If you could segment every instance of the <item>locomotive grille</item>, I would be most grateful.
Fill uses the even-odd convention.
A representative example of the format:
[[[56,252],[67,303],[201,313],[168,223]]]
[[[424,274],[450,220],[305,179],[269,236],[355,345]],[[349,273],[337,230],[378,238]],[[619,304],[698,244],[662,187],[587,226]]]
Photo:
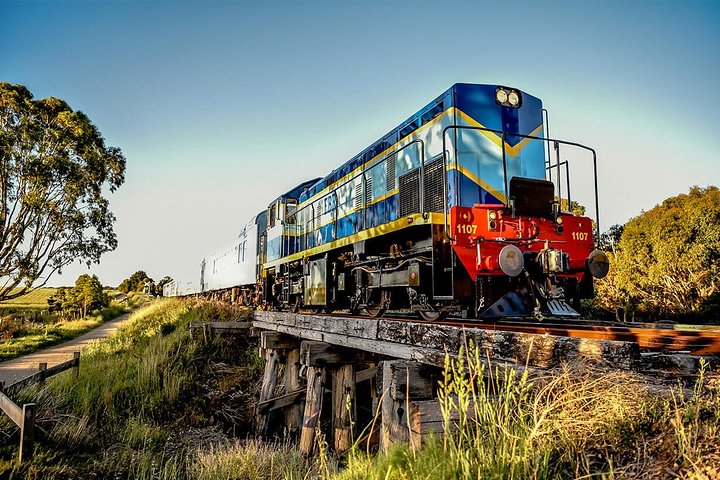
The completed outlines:
[[[392,191],[395,187],[395,182],[396,160],[396,155],[394,154],[387,159],[386,164],[387,171],[386,175],[386,179],[387,191],[388,192]]]
[[[399,216],[405,216],[419,211],[420,202],[419,195],[419,170],[415,170],[398,177],[399,187]]]
[[[358,183],[355,187],[355,199],[354,203],[355,209],[358,209],[362,207],[363,202],[362,195],[363,191],[363,187],[362,183]]]
[[[442,212],[444,207],[443,192],[443,183],[444,179],[443,170],[443,159],[439,158],[426,164],[424,168],[424,210],[428,212]],[[420,189],[419,185],[420,171],[417,169],[398,177],[400,202],[399,209],[399,216],[405,216],[414,213],[420,213]]]
[[[365,198],[366,205],[369,205],[372,200],[372,176],[368,175],[366,178],[365,187],[365,194],[366,200]]]
[[[444,207],[443,192],[443,159],[442,157],[432,161],[425,166],[424,191],[424,195],[425,211],[432,212],[442,212]]]

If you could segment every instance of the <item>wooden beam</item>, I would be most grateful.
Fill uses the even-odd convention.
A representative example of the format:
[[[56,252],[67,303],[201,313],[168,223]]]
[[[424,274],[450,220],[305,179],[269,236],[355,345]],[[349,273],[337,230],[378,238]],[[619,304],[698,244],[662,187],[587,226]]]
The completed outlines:
[[[325,342],[311,341],[302,341],[300,348],[300,356],[302,364],[308,366],[319,366],[343,364],[368,361],[373,356],[363,351],[340,348]]]
[[[389,395],[396,400],[402,400],[406,399],[419,400],[429,399],[433,398],[434,388],[439,379],[439,374],[437,369],[416,362],[400,361],[387,362],[390,370],[390,386]]]
[[[616,368],[635,369],[639,353],[637,343],[611,340],[603,340],[558,336],[524,332],[495,331],[485,328],[402,321],[391,319],[376,320],[329,316],[302,315],[283,312],[255,311],[254,326],[300,337],[307,340],[321,341],[335,345],[397,358],[409,359],[443,368],[446,351],[452,356],[471,341],[479,347],[481,361],[500,367],[524,371],[527,364],[530,374],[543,373],[536,369],[545,369],[557,365],[561,359],[587,365],[612,365]]]
[[[333,432],[334,448],[336,452],[344,452],[350,449],[352,445],[352,419],[357,418],[356,409],[356,401],[355,396],[356,390],[354,368],[352,364],[346,364],[337,367],[332,370],[333,425]]]
[[[378,373],[378,367],[373,367],[357,372],[355,375],[355,383],[361,383],[372,379],[376,377]]]
[[[0,391],[0,408],[16,425],[21,426],[23,421],[23,413],[22,408],[18,406],[4,393]]]
[[[258,403],[257,408],[258,413],[265,413],[289,406],[299,405],[305,398],[306,390],[305,388],[299,390],[293,391],[284,395],[277,397]]]
[[[189,327],[191,330],[196,329],[222,330],[227,331],[238,331],[247,330],[252,327],[252,322],[237,322],[231,321],[229,322],[191,322]]]
[[[41,363],[39,371],[4,388],[5,395],[13,395],[26,388],[36,383],[42,382],[46,379],[70,368],[79,368],[80,354],[79,352],[74,352],[74,358],[48,368],[46,363],[44,371]]]
[[[310,455],[313,450],[315,442],[315,429],[320,425],[320,417],[322,410],[322,403],[324,388],[325,367],[307,367],[307,390],[303,421],[299,446],[299,450],[306,455]]]
[[[302,400],[304,398],[305,389],[301,388],[303,383],[300,374],[300,348],[294,348],[287,351],[286,357],[285,380],[286,391],[293,392],[300,390],[303,392]],[[303,411],[301,403],[291,403],[285,413],[285,421],[288,432],[291,437],[296,437],[299,433],[302,427],[303,417]]]
[[[260,335],[260,348],[265,349],[293,349],[298,347],[300,340],[298,338],[284,334],[272,331],[263,331]]]

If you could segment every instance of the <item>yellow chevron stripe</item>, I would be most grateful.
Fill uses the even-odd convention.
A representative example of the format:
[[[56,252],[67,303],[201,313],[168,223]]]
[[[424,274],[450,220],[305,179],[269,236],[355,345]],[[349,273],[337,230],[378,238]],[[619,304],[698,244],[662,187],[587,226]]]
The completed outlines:
[[[362,165],[321,190],[298,206],[304,205],[312,202],[325,195],[330,191],[362,173],[363,169],[368,169],[404,144],[413,140],[423,131],[439,122],[447,116],[456,115],[463,119],[469,126],[483,128],[488,128],[475,120],[471,117],[455,107],[450,107],[444,112],[383,151]],[[505,149],[508,154],[512,156],[517,156],[531,140],[526,138],[514,146],[511,146],[505,141]],[[502,137],[492,132],[484,131],[478,131],[489,139],[500,148],[502,148]],[[538,136],[543,130],[543,125],[541,124],[529,135]],[[477,183],[482,186],[485,187],[482,183]]]
[[[482,180],[473,173],[461,165],[457,164],[457,169],[454,165],[448,168],[448,170],[457,170],[466,176],[475,183],[484,189],[492,195],[499,200],[504,203],[506,202],[506,197],[504,193],[496,189],[491,186],[486,182]]]
[[[316,255],[345,246],[347,246],[359,241],[365,240],[413,226],[420,225],[444,224],[444,216],[442,213],[430,212],[426,221],[421,214],[413,214],[382,225],[361,231],[357,233],[307,250],[263,264],[264,269],[272,268],[285,263]]]
[[[518,155],[532,139],[524,138],[514,146],[511,146],[505,141],[505,153],[513,157]],[[467,126],[482,128],[487,128],[468,115],[458,109],[457,110],[458,115],[469,125]],[[502,137],[492,132],[482,131],[478,131],[492,141],[496,145],[502,149]],[[541,124],[530,133],[530,136],[541,136],[539,135],[543,130],[543,125]]]

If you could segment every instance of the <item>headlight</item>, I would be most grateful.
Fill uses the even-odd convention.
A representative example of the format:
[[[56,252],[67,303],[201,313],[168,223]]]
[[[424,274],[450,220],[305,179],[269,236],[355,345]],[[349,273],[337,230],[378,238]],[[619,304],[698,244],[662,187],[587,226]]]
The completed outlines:
[[[498,86],[496,89],[496,101],[499,105],[507,107],[515,108],[519,108],[522,103],[522,97],[520,91],[506,87]]]
[[[493,220],[497,219],[497,212],[493,210],[490,210],[488,213],[488,215],[489,219]]]
[[[609,261],[605,253],[599,250],[594,250],[589,256],[586,261],[587,267],[592,276],[599,279],[604,278],[607,274],[609,270]]]
[[[516,277],[523,271],[524,265],[524,258],[521,250],[516,245],[506,245],[500,252],[498,261],[501,269],[505,274],[512,277]]]

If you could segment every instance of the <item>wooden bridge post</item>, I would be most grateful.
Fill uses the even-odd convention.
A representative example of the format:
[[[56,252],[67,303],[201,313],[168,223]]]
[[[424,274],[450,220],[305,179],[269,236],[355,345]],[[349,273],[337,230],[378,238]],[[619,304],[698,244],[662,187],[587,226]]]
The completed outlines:
[[[427,367],[417,362],[401,360],[383,362],[383,376],[381,445],[382,450],[386,450],[393,444],[399,442],[409,442],[413,448],[419,446],[420,442],[419,433],[413,426],[417,420],[415,416],[417,410],[411,400],[423,400],[432,398],[434,380]]]
[[[353,441],[352,423],[357,417],[355,407],[356,403],[355,394],[356,390],[355,377],[355,367],[351,364],[343,364],[332,370],[333,425],[333,432],[334,448],[336,452],[345,452],[351,448]]]
[[[265,331],[260,334],[260,346],[261,352],[265,352],[266,363],[260,395],[259,404],[272,399],[277,385],[278,375],[278,367],[286,357],[285,350],[297,350],[297,341],[294,337],[275,332]],[[269,412],[265,412],[258,415],[256,430],[258,434],[262,435],[266,434],[269,422]],[[286,393],[293,392],[288,385],[294,372],[294,377],[299,388],[298,370],[299,366],[286,367],[285,378],[285,387]],[[299,353],[297,353],[295,358],[299,358]],[[288,365],[295,362],[288,361]],[[297,420],[298,425],[301,420]]]
[[[300,367],[300,348],[288,349],[286,355],[286,362],[285,379],[286,393],[295,392],[301,388]],[[295,438],[302,428],[303,418],[302,404],[298,402],[291,405],[286,409],[285,416],[286,423],[289,435]]]
[[[303,421],[299,447],[302,454],[309,455],[312,453],[315,441],[315,432],[316,428],[320,423],[320,419],[324,389],[325,368],[321,367],[307,366],[307,389]]]
[[[280,360],[280,352],[275,349],[267,349],[265,355],[266,363],[261,388],[259,401],[261,402],[271,399],[276,386],[278,365]],[[265,415],[259,415],[257,419],[256,431],[259,435],[263,435],[266,433],[269,417],[266,413]]]

